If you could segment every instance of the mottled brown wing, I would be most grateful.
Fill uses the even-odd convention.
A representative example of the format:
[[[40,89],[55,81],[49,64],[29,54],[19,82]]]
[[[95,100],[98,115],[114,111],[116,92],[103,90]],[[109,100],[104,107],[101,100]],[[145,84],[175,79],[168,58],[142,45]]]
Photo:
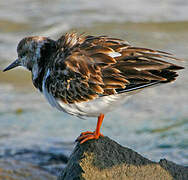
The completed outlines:
[[[150,49],[134,47],[130,46],[127,42],[119,39],[111,38],[104,36],[95,37],[93,36],[88,36],[83,38],[78,38],[76,43],[75,38],[73,45],[67,51],[67,56],[64,61],[61,61],[63,70],[61,68],[61,78],[58,74],[59,79],[64,79],[62,82],[64,90],[61,90],[61,97],[66,103],[70,103],[86,101],[94,99],[99,96],[115,94],[120,92],[129,91],[129,89],[143,87],[141,86],[157,82],[169,82],[174,80],[177,75],[176,70],[184,68],[163,60],[167,58],[176,59],[171,54],[160,51],[155,51]]]

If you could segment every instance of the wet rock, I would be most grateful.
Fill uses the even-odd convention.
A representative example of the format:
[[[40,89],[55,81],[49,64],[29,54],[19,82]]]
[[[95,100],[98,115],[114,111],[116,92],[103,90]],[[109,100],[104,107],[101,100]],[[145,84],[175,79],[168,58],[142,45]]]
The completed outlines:
[[[64,151],[61,147],[60,149],[55,147],[43,150],[38,147],[36,147],[32,149],[25,149],[27,148],[19,149],[4,149],[4,151],[2,151],[0,155],[0,159],[9,159],[16,160],[20,162],[27,162],[48,172],[53,175],[58,175],[61,169],[64,169],[68,161],[68,156],[64,154]]]
[[[30,163],[22,162],[16,160],[8,159],[1,159],[0,162],[0,180],[55,180],[56,178],[56,177],[52,175],[47,172],[46,172],[40,168],[36,166],[31,165]]]
[[[160,160],[159,163],[151,161],[143,157],[137,153],[130,149],[122,146],[107,137],[102,137],[97,140],[91,140],[81,145],[78,143],[74,150],[66,167],[61,173],[57,180],[98,180],[96,179],[105,180],[152,180],[175,180],[188,180],[188,167],[184,167],[176,164],[172,162],[165,160]]]

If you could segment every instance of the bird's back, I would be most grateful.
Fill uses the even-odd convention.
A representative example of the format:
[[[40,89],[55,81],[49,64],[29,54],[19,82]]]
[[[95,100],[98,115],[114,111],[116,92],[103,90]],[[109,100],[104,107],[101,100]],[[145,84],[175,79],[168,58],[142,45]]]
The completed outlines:
[[[67,104],[77,103],[90,101],[103,96],[107,96],[131,91],[135,90],[156,84],[171,82],[175,80],[178,75],[176,71],[183,68],[172,63],[164,61],[168,59],[174,60],[177,59],[170,54],[165,52],[132,46],[124,40],[102,36],[78,36],[74,33],[63,35],[57,42],[57,50],[48,68],[49,69],[49,73],[45,83],[46,89],[56,98],[60,99]]]

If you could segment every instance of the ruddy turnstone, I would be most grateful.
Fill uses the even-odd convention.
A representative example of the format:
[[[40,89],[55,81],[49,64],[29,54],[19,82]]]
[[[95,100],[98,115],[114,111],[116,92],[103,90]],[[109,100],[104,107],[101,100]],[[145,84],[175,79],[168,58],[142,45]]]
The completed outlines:
[[[23,38],[19,43],[17,49],[18,59],[8,66],[4,71],[9,70],[18,66],[22,66],[28,69],[32,74],[32,79],[34,86],[42,92],[50,104],[60,110],[75,116],[81,117],[85,116],[90,117],[98,117],[97,127],[94,132],[87,131],[82,133],[77,139],[81,144],[90,139],[97,139],[101,136],[100,129],[105,114],[125,102],[128,96],[145,88],[159,84],[169,83],[175,80],[178,75],[176,71],[184,68],[166,61],[163,59],[177,60],[172,54],[161,51],[139,47],[135,47],[123,40],[106,36],[85,36],[74,33],[67,33],[61,37],[56,41],[46,37],[36,36]]]

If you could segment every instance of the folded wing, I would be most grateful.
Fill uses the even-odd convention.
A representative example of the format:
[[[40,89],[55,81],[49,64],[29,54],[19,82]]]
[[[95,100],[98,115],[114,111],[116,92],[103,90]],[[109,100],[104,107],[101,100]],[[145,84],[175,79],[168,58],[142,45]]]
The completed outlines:
[[[62,58],[56,58],[52,71],[51,78],[48,89],[53,90],[54,87],[54,96],[62,99],[66,103],[82,102],[94,99],[100,96],[116,94],[130,91],[161,83],[165,83],[174,81],[178,75],[176,71],[184,68],[167,61],[168,60],[179,60],[171,54],[165,52],[144,48],[134,47],[125,41],[119,39],[102,36],[95,37],[95,36],[78,37],[75,33],[71,34],[67,34],[58,41],[59,45],[59,50],[58,54],[62,54]],[[59,80],[57,84],[57,79]]]

